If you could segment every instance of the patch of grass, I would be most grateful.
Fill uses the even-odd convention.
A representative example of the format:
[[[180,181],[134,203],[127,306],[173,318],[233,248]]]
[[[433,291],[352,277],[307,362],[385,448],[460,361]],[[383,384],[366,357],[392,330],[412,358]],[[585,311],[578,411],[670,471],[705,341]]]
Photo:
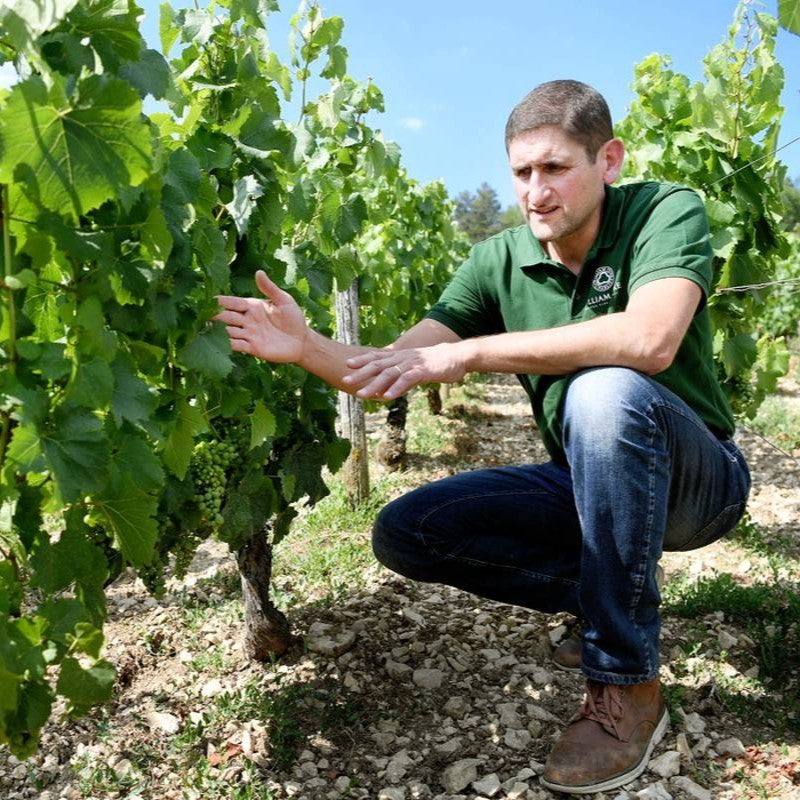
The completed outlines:
[[[418,394],[414,394],[410,399],[407,426],[408,437],[407,446],[409,453],[430,457],[439,457],[447,450],[451,442],[452,436],[446,410],[443,415],[435,416],[429,413],[424,398]],[[448,401],[448,408],[452,401]]]
[[[245,765],[242,775],[237,777],[239,784],[235,785],[221,777],[217,768],[211,766],[206,758],[201,758],[183,776],[184,798],[201,800],[272,800],[276,797],[268,788],[263,785],[259,772],[248,761]],[[241,779],[246,775],[246,780]]]
[[[216,646],[195,647],[197,654],[189,661],[187,666],[195,672],[202,673],[207,676],[212,675],[220,675],[228,673],[240,659],[231,657],[225,646],[221,644]]]
[[[798,540],[794,537],[769,534],[754,522],[749,515],[745,514],[735,530],[729,535],[729,539],[750,552],[767,560],[774,579],[777,580],[781,570],[800,571],[800,560],[797,555],[798,549]]]
[[[106,760],[87,754],[76,760],[72,767],[78,779],[78,784],[83,796],[95,796],[104,792],[109,796],[126,796],[144,791],[147,784],[147,775],[157,757],[156,751],[141,742],[133,751],[124,752],[122,759],[111,765]]]
[[[341,481],[334,476],[328,482],[331,493],[316,504],[305,514],[296,520],[289,538],[332,531],[370,531],[375,518],[380,510],[390,499],[397,481],[391,477],[378,479],[372,482],[370,494],[367,500],[354,508],[350,504]]]
[[[675,727],[679,727],[681,720],[678,712],[678,708],[683,706],[686,691],[684,686],[677,684],[664,684],[662,686],[662,690],[667,708],[669,712],[671,724]]]
[[[212,615],[220,625],[235,626],[241,624],[243,617],[240,592],[237,585],[237,591],[233,593],[231,597],[214,597],[208,598],[188,597],[181,603],[181,623],[187,634],[195,634],[206,625]]]
[[[800,412],[787,399],[777,395],[770,395],[764,400],[755,417],[750,423],[751,428],[783,449],[791,452],[800,448]]]
[[[758,583],[746,586],[738,584],[726,573],[692,582],[679,576],[670,580],[664,588],[663,613],[686,618],[694,618],[721,611],[732,621],[742,627],[755,644],[755,653],[759,668],[759,682],[768,688],[768,694],[757,700],[752,699],[758,687],[743,684],[748,680],[740,676],[733,679],[721,673],[715,678],[726,705],[739,713],[750,713],[755,710],[769,711],[779,725],[800,732],[800,718],[788,709],[800,709],[800,685],[797,678],[797,665],[800,661],[800,586],[796,583]],[[744,707],[739,708],[739,700],[746,698]],[[768,698],[779,698],[773,705]]]
[[[333,602],[364,585],[366,569],[376,563],[372,553],[370,532],[374,521],[381,508],[388,502],[397,479],[392,476],[374,482],[370,496],[367,501],[352,509],[341,484],[335,478],[331,483],[331,494],[299,518],[289,536],[278,544],[274,551],[272,599],[276,606],[284,611],[310,600]]]

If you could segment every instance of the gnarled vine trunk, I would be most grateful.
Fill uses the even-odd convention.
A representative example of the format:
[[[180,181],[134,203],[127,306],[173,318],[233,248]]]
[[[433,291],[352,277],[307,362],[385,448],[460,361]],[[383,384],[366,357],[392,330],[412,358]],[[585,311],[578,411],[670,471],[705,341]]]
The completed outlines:
[[[376,459],[383,465],[393,471],[399,471],[405,468],[407,460],[406,442],[407,438],[406,429],[406,422],[408,410],[408,399],[403,396],[396,399],[389,407],[386,424],[376,450]]]
[[[247,657],[259,661],[268,661],[272,656],[284,654],[291,642],[290,626],[284,614],[275,607],[269,596],[272,565],[272,547],[269,541],[269,528],[265,527],[263,531],[251,539],[237,554],[243,596],[245,620],[244,644]]]
[[[434,384],[427,387],[426,396],[429,410],[432,415],[441,415],[443,408],[443,400],[439,384]]]

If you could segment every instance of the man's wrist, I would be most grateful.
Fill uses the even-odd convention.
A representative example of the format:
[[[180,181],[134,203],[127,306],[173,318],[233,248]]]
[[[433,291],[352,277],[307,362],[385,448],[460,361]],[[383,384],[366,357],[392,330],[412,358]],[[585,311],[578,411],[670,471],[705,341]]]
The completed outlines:
[[[294,362],[298,366],[309,372],[316,374],[315,365],[319,364],[321,359],[326,358],[324,351],[324,344],[330,340],[312,329],[307,327],[301,346],[300,357]]]

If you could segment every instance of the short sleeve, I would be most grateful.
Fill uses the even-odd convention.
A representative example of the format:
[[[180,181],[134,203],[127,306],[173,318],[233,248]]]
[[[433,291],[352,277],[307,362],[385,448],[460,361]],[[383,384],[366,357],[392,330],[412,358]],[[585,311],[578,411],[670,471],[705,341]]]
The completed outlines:
[[[668,194],[656,204],[633,244],[629,290],[631,294],[639,287],[653,280],[670,277],[683,277],[693,281],[702,289],[704,298],[708,296],[712,280],[712,252],[707,218],[702,201],[695,192],[687,188],[681,188]]]
[[[504,328],[498,322],[497,304],[485,285],[485,265],[482,270],[474,248],[471,255],[459,268],[437,302],[430,310],[426,316],[444,324],[463,339],[496,333]]]

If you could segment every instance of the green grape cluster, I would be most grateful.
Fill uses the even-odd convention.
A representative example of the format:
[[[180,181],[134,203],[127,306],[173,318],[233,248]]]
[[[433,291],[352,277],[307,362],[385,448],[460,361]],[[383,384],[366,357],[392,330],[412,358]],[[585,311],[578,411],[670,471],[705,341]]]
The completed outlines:
[[[171,553],[174,559],[172,571],[177,578],[181,579],[185,577],[187,573],[196,552],[203,540],[197,533],[183,530],[173,546]]]
[[[735,416],[740,417],[749,417],[753,416],[752,409],[758,405],[755,401],[756,399],[756,393],[750,375],[746,372],[742,372],[728,378],[723,384],[728,394],[728,398]]]
[[[221,510],[227,484],[228,470],[237,455],[236,447],[231,441],[214,439],[202,441],[195,447],[192,462],[192,475],[195,486],[195,496],[202,519],[208,526],[215,530],[219,528],[223,521]]]

